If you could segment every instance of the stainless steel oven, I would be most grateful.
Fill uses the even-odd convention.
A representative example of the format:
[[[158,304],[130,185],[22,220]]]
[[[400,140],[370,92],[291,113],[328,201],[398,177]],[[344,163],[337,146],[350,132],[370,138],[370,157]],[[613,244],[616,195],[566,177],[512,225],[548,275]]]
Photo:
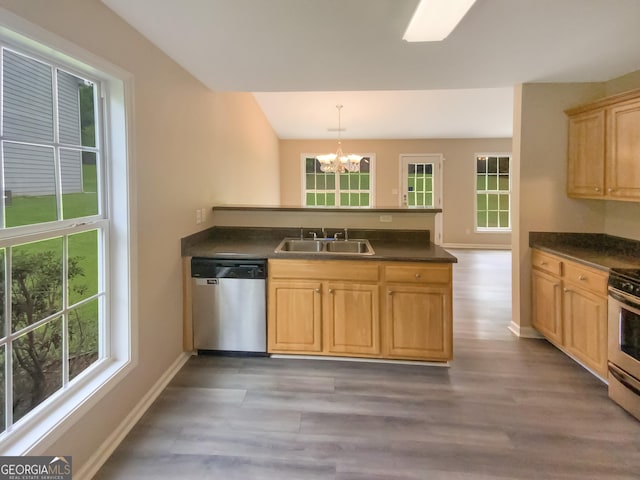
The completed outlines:
[[[608,322],[609,396],[631,414],[640,420],[640,269],[612,269],[609,279]]]

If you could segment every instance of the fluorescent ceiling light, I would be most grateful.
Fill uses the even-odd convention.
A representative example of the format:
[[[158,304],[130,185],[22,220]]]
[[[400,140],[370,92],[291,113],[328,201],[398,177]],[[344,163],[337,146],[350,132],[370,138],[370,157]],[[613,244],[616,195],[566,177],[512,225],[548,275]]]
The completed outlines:
[[[453,30],[475,2],[477,0],[421,0],[416,9],[403,37],[404,41],[413,42],[440,41],[447,37]]]

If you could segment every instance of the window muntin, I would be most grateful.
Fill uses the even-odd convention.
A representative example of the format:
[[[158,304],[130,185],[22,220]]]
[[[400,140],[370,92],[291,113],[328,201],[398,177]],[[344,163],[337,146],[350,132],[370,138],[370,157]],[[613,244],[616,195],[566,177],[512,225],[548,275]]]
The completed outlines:
[[[476,156],[476,230],[481,231],[511,231],[510,216],[511,174],[510,176],[511,158],[509,154],[482,154]]]
[[[319,207],[352,207],[369,208],[373,206],[372,175],[373,156],[364,156],[360,164],[360,172],[353,172],[337,173],[321,171],[319,161],[313,156],[303,155],[304,169],[304,185],[303,194],[304,206]]]
[[[99,81],[66,71],[62,65],[34,58],[17,50],[1,47],[0,54],[2,65],[2,128],[0,135],[2,158],[1,178],[4,197],[0,202],[2,223],[0,227],[1,301],[0,361],[3,365],[0,387],[1,410],[0,433],[28,415],[56,393],[67,388],[71,381],[106,357],[105,318],[106,291],[104,278],[106,260],[105,240],[108,230],[106,212],[101,211],[103,192],[100,139],[101,124],[98,112]]]

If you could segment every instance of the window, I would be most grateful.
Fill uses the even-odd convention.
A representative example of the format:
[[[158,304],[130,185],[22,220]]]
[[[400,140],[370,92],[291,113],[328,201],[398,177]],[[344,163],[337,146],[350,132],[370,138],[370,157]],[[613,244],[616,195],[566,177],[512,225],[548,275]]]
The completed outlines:
[[[511,183],[510,170],[511,158],[510,154],[481,154],[476,156],[476,230],[481,231],[510,231],[510,203]]]
[[[320,168],[320,164],[314,155],[302,155],[303,167],[303,205],[315,207],[359,207],[366,208],[374,206],[373,189],[373,171],[374,155],[363,156],[360,166],[360,172],[344,173],[322,172]]]
[[[40,438],[60,435],[52,428],[62,421],[69,422],[81,415],[83,403],[128,372],[135,350],[131,352],[130,280],[131,262],[128,255],[110,255],[111,249],[129,253],[130,237],[127,181],[127,157],[124,90],[125,81],[45,45],[0,26],[0,191],[0,379],[0,450],[5,454],[27,454]],[[82,50],[54,36],[41,33],[51,40],[98,61]]]

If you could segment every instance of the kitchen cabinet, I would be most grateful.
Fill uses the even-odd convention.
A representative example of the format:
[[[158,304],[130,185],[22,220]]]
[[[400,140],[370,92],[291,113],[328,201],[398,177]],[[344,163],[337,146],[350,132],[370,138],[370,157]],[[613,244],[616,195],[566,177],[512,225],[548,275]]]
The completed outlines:
[[[452,359],[452,307],[451,264],[432,264],[408,262],[317,260],[269,260],[268,334],[268,352],[273,353],[285,353],[442,361]]]
[[[640,201],[640,98],[616,104],[607,110],[607,150],[606,163],[607,169],[606,173],[607,195],[613,199],[633,200]]]
[[[325,351],[330,354],[363,354],[378,355],[380,351],[380,341],[379,288],[377,284],[364,284],[357,282],[326,282],[327,292],[325,296],[325,320],[324,339]]]
[[[606,378],[607,372],[607,284],[608,276],[603,272],[570,262],[566,262],[563,279],[564,284],[563,293],[564,345],[567,351],[598,374]]]
[[[532,253],[532,324],[545,338],[576,360],[603,378],[607,377],[607,283],[608,275],[602,271],[534,249]]]
[[[379,273],[377,264],[345,261],[271,260],[269,264],[268,331],[268,351],[272,353],[306,353],[330,355],[380,355],[380,331],[378,283]]]
[[[321,334],[321,301],[322,283],[316,281],[294,280],[288,281],[274,280],[269,282],[269,292],[268,317],[277,320],[269,323],[268,328],[268,349],[273,351],[304,352],[320,352],[322,347]]]
[[[576,197],[596,198],[605,196],[605,113],[603,108],[595,111],[588,111],[573,115],[569,119],[568,163],[567,180],[567,192],[569,196]]]
[[[562,318],[562,283],[560,277],[562,273],[562,262],[554,257],[534,250],[532,254],[532,296],[532,325],[550,341],[557,345],[562,345],[563,341]]]
[[[569,117],[568,136],[567,192],[570,197],[640,201],[640,90],[635,90],[574,108],[565,111]]]
[[[384,352],[387,357],[424,360],[446,361],[452,359],[452,316],[451,265],[426,265],[396,264],[385,266],[385,275],[386,303]]]

